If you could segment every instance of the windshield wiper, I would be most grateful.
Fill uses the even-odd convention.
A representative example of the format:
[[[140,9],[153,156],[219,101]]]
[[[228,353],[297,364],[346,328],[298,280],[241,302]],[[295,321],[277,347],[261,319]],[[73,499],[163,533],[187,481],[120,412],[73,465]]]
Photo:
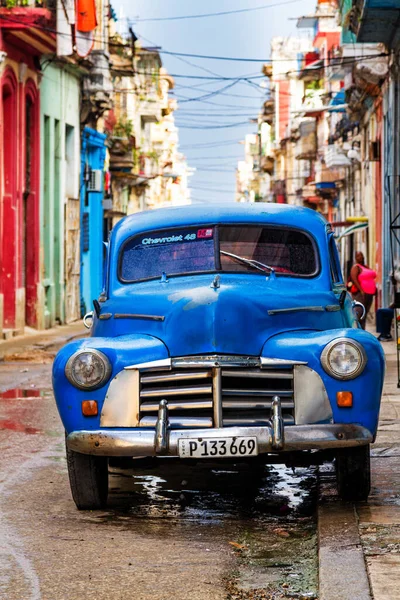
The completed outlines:
[[[268,269],[271,273],[275,273],[275,269],[274,268],[270,266],[253,259],[248,259],[244,257],[235,254],[220,250],[220,253],[235,259],[238,261],[253,267],[254,268],[261,271],[265,273],[265,269]]]

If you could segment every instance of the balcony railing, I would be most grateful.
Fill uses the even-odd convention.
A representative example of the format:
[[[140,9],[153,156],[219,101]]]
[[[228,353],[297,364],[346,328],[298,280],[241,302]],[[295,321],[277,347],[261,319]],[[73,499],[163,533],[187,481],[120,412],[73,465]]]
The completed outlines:
[[[109,139],[110,165],[110,171],[130,172],[134,166],[134,158],[133,151],[135,143],[134,142],[134,138],[125,138],[114,136],[110,136]]]
[[[330,144],[325,148],[324,153],[324,157],[326,166],[330,169],[334,169],[351,166],[351,160],[348,158],[346,153],[341,148],[334,144]]]
[[[295,146],[294,155],[297,160],[311,160],[316,157],[317,147],[316,124],[315,119],[308,119],[302,121],[299,126],[299,131],[300,137],[297,141]]]
[[[263,156],[261,157],[260,166],[262,171],[267,173],[271,175],[274,173],[274,158],[270,156]]]
[[[349,14],[349,18],[350,30],[356,34],[357,42],[370,43],[383,43],[391,49],[396,47],[400,40],[400,34],[398,26],[398,21],[400,14],[400,0],[353,0],[353,6]]]
[[[52,10],[56,8],[56,0],[0,0],[0,7],[9,9],[18,8],[43,8]]]
[[[143,122],[150,122],[155,123],[160,121],[162,115],[160,98],[157,96],[147,96],[141,100],[139,106],[139,112]]]

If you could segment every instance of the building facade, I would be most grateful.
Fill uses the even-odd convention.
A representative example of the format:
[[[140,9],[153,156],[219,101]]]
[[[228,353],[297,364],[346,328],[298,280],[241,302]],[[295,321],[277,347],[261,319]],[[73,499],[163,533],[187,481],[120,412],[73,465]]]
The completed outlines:
[[[0,2],[0,81],[1,85],[0,106],[0,332],[7,336],[22,332],[25,325],[36,327],[41,325],[40,252],[40,98],[39,88],[41,76],[40,57],[45,53],[55,52],[56,47],[54,38],[49,31],[54,25],[54,15],[45,1],[37,8],[34,2],[20,2],[16,8],[7,8],[6,3]]]
[[[79,72],[63,62],[46,64],[49,59],[43,57],[43,75],[40,86],[40,99],[41,151],[40,155],[41,169],[41,244],[42,270],[40,284],[40,319],[38,323],[39,329],[51,327],[58,323],[69,323],[80,317],[79,266],[79,222],[80,124],[79,115],[80,111],[81,79]]]
[[[396,228],[400,225],[400,195],[398,183],[400,158],[400,93],[400,36],[397,20],[400,15],[400,0],[317,0],[314,14],[298,18],[297,26],[312,33],[308,37],[274,38],[271,45],[271,61],[263,67],[263,73],[270,81],[267,98],[258,117],[258,153],[249,162],[246,142],[246,160],[238,164],[238,201],[273,201],[304,205],[321,213],[333,224],[345,275],[349,275],[356,249],[363,251],[367,263],[377,271],[378,293],[376,297],[376,308],[389,305],[393,296],[393,280],[400,284],[400,236]],[[251,191],[262,187],[265,191],[257,195]],[[244,164],[248,175],[243,179]],[[269,168],[267,179],[264,168]]]
[[[80,294],[81,302],[80,311],[81,316],[92,309],[93,300],[98,298],[102,290],[103,284],[104,242],[107,238],[104,229],[104,209],[103,205],[104,193],[104,176],[106,153],[106,148],[105,144],[107,136],[89,127],[85,127],[82,133],[81,151],[80,204],[80,237],[81,261]]]
[[[0,339],[22,333],[26,326],[42,329],[77,320],[92,308],[93,301],[102,295],[104,253],[110,230],[121,217],[137,211],[171,205],[182,205],[190,202],[188,180],[190,173],[184,156],[179,150],[179,136],[174,117],[177,103],[170,95],[175,83],[163,67],[158,48],[142,48],[133,33],[126,40],[115,34],[115,14],[108,0],[11,0],[0,1]]]

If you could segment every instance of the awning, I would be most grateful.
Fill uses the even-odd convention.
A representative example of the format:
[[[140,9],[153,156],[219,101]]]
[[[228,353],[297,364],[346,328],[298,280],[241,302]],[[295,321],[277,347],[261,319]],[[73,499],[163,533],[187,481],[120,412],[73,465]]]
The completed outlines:
[[[334,95],[330,101],[329,104],[328,110],[331,112],[345,112],[345,109],[347,105],[346,102],[345,95],[345,91],[341,90]]]
[[[362,223],[358,223],[354,224],[347,228],[341,233],[338,235],[337,239],[339,240],[352,234],[357,233],[368,228],[368,223],[364,222]]]
[[[324,67],[323,59],[318,59],[313,62],[308,64],[301,67],[299,74],[299,79],[308,79],[312,80],[316,78],[320,78],[321,72]]]
[[[332,18],[336,18],[336,14],[332,14],[316,13],[318,14],[308,15],[302,16],[293,20],[297,20],[297,28],[315,28],[318,22],[318,19],[323,18],[323,19]]]

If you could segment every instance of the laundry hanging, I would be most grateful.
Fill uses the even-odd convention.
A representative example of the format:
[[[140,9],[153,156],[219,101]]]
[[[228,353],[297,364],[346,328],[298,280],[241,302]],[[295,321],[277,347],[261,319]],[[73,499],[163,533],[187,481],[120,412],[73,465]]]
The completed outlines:
[[[90,53],[94,44],[94,32],[97,26],[97,17],[95,0],[76,0],[76,51],[79,56],[84,57]]]
[[[73,46],[73,27],[75,24],[75,0],[57,0],[56,12],[57,26],[57,56],[68,56],[72,55],[74,51]]]

